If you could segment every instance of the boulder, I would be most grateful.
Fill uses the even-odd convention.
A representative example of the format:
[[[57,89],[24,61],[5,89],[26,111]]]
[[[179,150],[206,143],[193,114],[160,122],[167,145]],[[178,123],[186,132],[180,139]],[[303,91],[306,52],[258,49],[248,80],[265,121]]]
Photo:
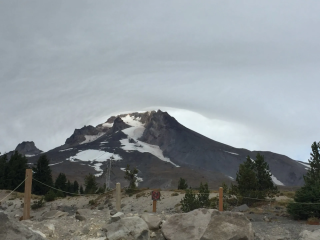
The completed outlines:
[[[118,240],[120,239],[133,240],[137,239],[142,240],[148,240],[149,238],[149,233],[148,226],[145,221],[138,217],[125,217],[116,222],[110,223],[112,224],[107,225],[106,230],[107,228],[107,239],[110,240]]]
[[[233,209],[232,208],[232,212],[244,212],[250,209],[249,208],[246,204],[243,204],[243,205],[236,207]]]
[[[115,222],[119,220],[124,217],[124,213],[120,212],[117,213],[112,216],[111,217],[111,222]]]
[[[200,239],[203,240],[224,240],[228,239],[237,240],[243,239],[250,240],[254,240],[254,234],[251,222],[241,213],[235,212],[237,213],[231,212],[220,212],[216,210],[212,212],[211,219],[207,227],[205,232]]]
[[[167,221],[162,224],[161,230],[165,238],[169,240],[196,240],[201,238],[205,231],[211,219],[211,215],[214,210],[208,209],[199,209],[186,213],[176,214],[167,219]]]
[[[42,219],[49,219],[60,218],[60,217],[68,215],[68,213],[57,210],[51,210],[51,211],[44,213],[42,217],[44,218]]]
[[[18,222],[15,220],[8,217],[4,212],[0,212],[0,239],[3,240],[17,240],[15,239],[24,240],[42,240],[46,239],[42,237],[40,233],[37,233],[29,229],[20,222]]]
[[[159,216],[152,214],[145,213],[147,214],[143,214],[141,217],[147,224],[149,228],[149,230],[155,230],[159,229],[161,222],[161,220]]]
[[[161,230],[164,236],[168,240],[212,240],[210,239],[219,240],[223,240],[227,239],[238,240],[242,239],[251,240],[255,239],[251,223],[242,213],[224,212],[219,212],[218,210],[206,209],[198,209],[190,212],[172,215],[167,221],[162,224],[162,228]]]
[[[312,232],[312,231],[305,230],[301,232],[299,236],[300,236],[300,240],[319,240],[320,238],[320,229],[318,230],[316,230]]]

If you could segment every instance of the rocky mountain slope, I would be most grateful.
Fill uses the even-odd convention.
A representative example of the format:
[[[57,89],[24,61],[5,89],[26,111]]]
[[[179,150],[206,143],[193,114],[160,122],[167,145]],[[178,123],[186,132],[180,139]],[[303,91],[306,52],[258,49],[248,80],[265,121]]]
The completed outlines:
[[[80,129],[76,129],[63,145],[45,153],[51,161],[51,165],[55,177],[59,172],[63,172],[72,180],[83,182],[83,177],[89,173],[95,174],[101,183],[105,181],[105,171],[111,158],[113,158],[112,164],[111,187],[117,182],[128,185],[124,178],[124,169],[127,164],[138,169],[138,183],[140,187],[156,187],[164,189],[176,188],[178,181],[180,177],[186,178],[190,186],[197,187],[201,181],[208,182],[211,188],[216,188],[223,182],[229,183],[234,181],[240,163],[244,162],[248,154],[253,160],[258,152],[245,149],[235,148],[208,138],[185,127],[167,113],[159,110],[150,112],[124,114],[110,117],[106,122],[95,127],[91,126],[85,126]],[[276,184],[284,186],[299,186],[303,184],[303,176],[308,168],[307,164],[293,160],[283,155],[270,152],[260,151],[269,165],[273,180]],[[27,156],[31,164],[35,162],[39,156]]]

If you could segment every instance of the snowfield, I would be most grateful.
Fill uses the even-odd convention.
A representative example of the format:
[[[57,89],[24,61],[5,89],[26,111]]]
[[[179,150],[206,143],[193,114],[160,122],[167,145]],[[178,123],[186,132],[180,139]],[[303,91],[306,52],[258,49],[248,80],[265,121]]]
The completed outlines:
[[[278,180],[275,176],[271,175],[272,180],[276,185],[285,186],[282,182]]]
[[[112,160],[117,161],[122,160],[121,156],[117,154],[115,154],[108,152],[100,150],[96,150],[90,149],[89,150],[85,150],[77,153],[76,155],[66,159],[72,162],[76,161],[76,160],[80,161],[93,162],[97,162],[92,165],[92,167],[100,173],[94,175],[98,176],[101,176],[103,172],[103,169],[101,169],[102,163],[109,159],[113,156],[114,159]]]

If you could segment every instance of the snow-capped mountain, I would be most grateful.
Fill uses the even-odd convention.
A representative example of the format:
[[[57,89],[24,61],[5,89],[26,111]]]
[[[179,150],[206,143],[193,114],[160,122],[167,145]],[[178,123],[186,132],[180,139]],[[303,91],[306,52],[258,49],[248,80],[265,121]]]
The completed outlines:
[[[105,182],[104,174],[109,158],[113,159],[113,174],[111,180],[113,184],[119,181],[126,185],[123,169],[128,165],[138,168],[139,186],[146,187],[175,188],[180,177],[186,178],[190,186],[195,187],[201,182],[208,182],[211,187],[216,187],[223,182],[228,183],[234,181],[240,164],[249,155],[253,160],[258,152],[236,148],[217,142],[187,128],[182,125],[167,113],[159,110],[150,112],[125,114],[110,117],[106,122],[95,127],[91,126],[85,126],[80,129],[76,129],[72,135],[67,139],[64,145],[51,150],[46,153],[50,160],[54,175],[63,172],[70,178],[82,182],[85,174],[92,173],[98,177],[100,182]],[[298,162],[280,154],[260,151],[269,165],[273,180],[277,185],[290,186],[298,186],[303,184],[303,176],[306,172],[306,163]],[[29,162],[36,162],[38,156],[29,156]]]

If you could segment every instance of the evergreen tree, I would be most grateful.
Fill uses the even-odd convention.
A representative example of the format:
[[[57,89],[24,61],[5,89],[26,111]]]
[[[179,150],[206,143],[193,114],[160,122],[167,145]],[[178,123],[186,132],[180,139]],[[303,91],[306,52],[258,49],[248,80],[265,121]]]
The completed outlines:
[[[74,181],[73,186],[73,192],[78,194],[79,192],[79,185],[77,181]]]
[[[46,155],[41,155],[37,161],[36,165],[33,168],[33,178],[41,182],[47,184],[45,185],[53,186],[52,173],[51,169],[49,165],[49,160]],[[50,188],[34,180],[33,185],[33,193],[39,195],[45,195],[50,189]]]
[[[184,190],[188,188],[188,184],[187,184],[185,179],[181,178],[180,177],[178,184],[178,189]]]
[[[79,190],[80,194],[84,194],[84,191],[82,185],[81,185]]]
[[[134,190],[136,187],[136,175],[138,174],[138,170],[135,168],[132,170],[130,170],[130,165],[128,164],[125,171],[127,172],[125,172],[125,176],[124,178],[129,181],[129,186],[128,188],[132,190]]]
[[[320,143],[319,141],[318,145],[315,141],[311,147],[312,150],[310,160],[309,158],[310,168],[304,178],[305,183],[303,187],[297,190],[294,197],[295,203],[289,203],[287,209],[288,213],[292,215],[296,219],[306,219],[310,217],[315,217],[320,218]],[[305,203],[319,203],[319,204],[303,204]]]
[[[59,174],[55,182],[55,188],[59,189],[63,191],[67,191],[67,179],[65,174],[63,173],[59,173]],[[65,193],[58,191],[57,194],[59,196],[65,196]]]
[[[246,161],[242,164],[239,165],[239,170],[236,175],[236,180],[238,184],[238,188],[239,194],[242,196],[249,197],[257,197],[256,193],[258,186],[258,180],[255,171],[254,163],[248,155]]]
[[[67,191],[66,189],[66,191],[70,193],[74,192],[73,191],[73,187],[70,181],[68,179],[66,186]],[[72,194],[66,194],[70,196]]]
[[[6,187],[7,189],[12,190],[16,188],[25,178],[25,171],[28,167],[27,162],[28,161],[26,157],[21,155],[16,150],[13,155],[10,158],[6,165],[7,165],[6,172],[7,170],[6,177]],[[23,184],[16,190],[22,192],[24,191],[24,184]]]
[[[198,201],[199,203],[199,207],[204,208],[209,207],[210,205],[209,196],[210,192],[208,188],[208,184],[207,183],[203,184],[202,183],[201,181],[200,185],[199,192],[197,196]]]
[[[255,160],[253,160],[248,156],[245,162],[239,166],[239,170],[237,174],[236,180],[238,184],[237,189],[240,196],[244,197],[244,201],[249,204],[255,201],[245,198],[254,198],[263,199],[268,196],[269,197],[273,197],[278,191],[277,186],[273,182],[271,177],[272,175],[269,169],[269,165],[265,161],[263,156],[258,153]]]
[[[6,154],[0,157],[0,189],[6,189],[6,175],[7,169],[6,171],[7,165],[7,156]]]
[[[181,204],[181,210],[184,212],[189,212],[195,209],[199,208],[199,202],[196,195],[192,190],[193,189],[186,189],[186,193],[184,197],[180,202]]]
[[[98,185],[96,181],[96,177],[93,174],[89,173],[90,174],[85,176],[85,181],[84,186],[85,184],[85,193],[88,194],[94,194],[98,189]]]

